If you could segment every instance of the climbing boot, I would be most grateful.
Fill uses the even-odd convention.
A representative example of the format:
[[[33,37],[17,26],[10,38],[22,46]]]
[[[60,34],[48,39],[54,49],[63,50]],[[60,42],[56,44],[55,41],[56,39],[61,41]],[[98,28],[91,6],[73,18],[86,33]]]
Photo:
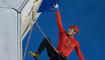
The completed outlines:
[[[38,59],[40,55],[38,52],[34,53],[31,51],[28,53],[33,56],[35,59],[35,60],[39,60]]]

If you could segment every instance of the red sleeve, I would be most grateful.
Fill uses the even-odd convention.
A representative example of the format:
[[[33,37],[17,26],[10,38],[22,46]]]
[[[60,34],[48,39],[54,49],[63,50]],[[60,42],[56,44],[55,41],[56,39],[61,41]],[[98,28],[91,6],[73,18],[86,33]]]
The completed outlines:
[[[79,47],[79,43],[77,43],[77,45],[75,49],[79,58],[81,59],[79,60],[85,60],[85,58],[84,58],[82,53]]]
[[[58,26],[60,33],[64,32],[64,27],[63,29],[61,18],[59,10],[56,10],[56,18]]]

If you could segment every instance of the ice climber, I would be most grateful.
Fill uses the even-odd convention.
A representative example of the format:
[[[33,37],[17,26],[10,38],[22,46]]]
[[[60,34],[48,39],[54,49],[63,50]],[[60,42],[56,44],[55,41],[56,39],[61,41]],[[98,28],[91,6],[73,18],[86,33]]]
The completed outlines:
[[[50,59],[51,60],[66,60],[72,51],[75,49],[79,58],[81,59],[79,60],[85,60],[85,58],[84,58],[82,53],[81,52],[79,43],[74,37],[74,35],[78,34],[79,30],[79,28],[75,25],[74,25],[69,26],[69,28],[67,32],[67,34],[65,31],[62,25],[61,16],[60,17],[59,7],[57,3],[54,5],[54,6],[56,10],[56,20],[58,25],[59,33],[59,40],[57,48],[55,50],[51,44],[52,43],[45,38],[41,43],[37,51],[37,52],[34,53],[30,51],[30,54],[37,60],[38,60],[39,57],[42,51],[46,48],[47,50],[48,55]]]

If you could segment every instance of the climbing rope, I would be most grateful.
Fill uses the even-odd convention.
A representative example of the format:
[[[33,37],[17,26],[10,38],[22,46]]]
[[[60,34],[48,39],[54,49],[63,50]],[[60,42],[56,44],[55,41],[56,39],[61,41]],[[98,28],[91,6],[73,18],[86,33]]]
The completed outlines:
[[[28,39],[26,46],[25,52],[23,58],[23,60],[24,60],[27,50],[30,38],[31,34],[33,30],[33,26],[35,21],[34,18],[34,11],[32,11],[32,18],[33,22],[31,24],[31,29]]]
[[[32,12],[32,18],[34,22],[33,25],[35,23],[36,25],[39,29],[40,31],[47,40],[55,50],[57,49],[51,44],[51,43],[44,33],[42,29],[40,27],[37,22],[35,22],[34,17],[34,12]]]
[[[49,40],[44,33],[36,21],[35,23],[39,29],[40,31],[47,40],[55,50],[57,53],[58,51],[56,49]]]
[[[32,22],[31,29],[28,39],[25,51],[23,58],[23,60],[24,60],[27,50],[30,38],[31,34],[33,30],[32,31],[33,27],[33,23]]]
[[[24,28],[22,28],[26,30],[23,31],[22,36],[23,36],[27,30],[29,26],[32,22],[33,21],[29,21],[29,22],[26,28],[24,27],[27,25],[25,24],[28,20],[26,20],[32,17],[32,10],[34,9],[34,5],[36,1],[37,3],[37,0],[34,0],[34,3],[33,1],[31,9],[28,14],[22,21],[26,22],[24,23],[23,22],[23,26]]]

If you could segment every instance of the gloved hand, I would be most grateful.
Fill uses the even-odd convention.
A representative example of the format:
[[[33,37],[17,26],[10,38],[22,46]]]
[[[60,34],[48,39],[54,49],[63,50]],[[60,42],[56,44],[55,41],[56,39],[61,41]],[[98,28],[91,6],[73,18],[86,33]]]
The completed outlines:
[[[57,3],[55,4],[54,5],[55,9],[58,10],[59,10],[59,7]]]

